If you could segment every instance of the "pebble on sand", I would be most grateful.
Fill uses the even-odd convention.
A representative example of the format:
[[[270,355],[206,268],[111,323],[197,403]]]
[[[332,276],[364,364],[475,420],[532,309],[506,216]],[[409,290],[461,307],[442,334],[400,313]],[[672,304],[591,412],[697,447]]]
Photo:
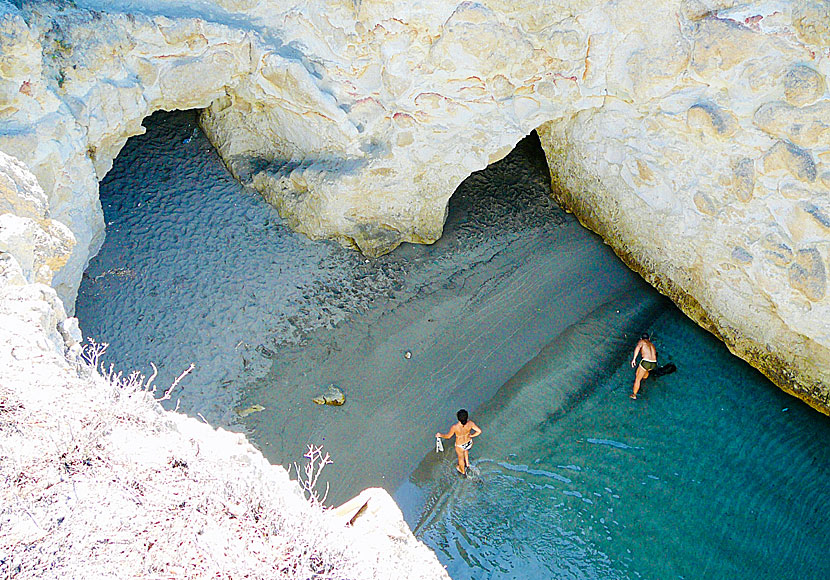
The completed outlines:
[[[332,383],[325,392],[313,398],[313,402],[317,404],[323,404],[337,406],[343,405],[345,401],[345,395],[342,390]]]

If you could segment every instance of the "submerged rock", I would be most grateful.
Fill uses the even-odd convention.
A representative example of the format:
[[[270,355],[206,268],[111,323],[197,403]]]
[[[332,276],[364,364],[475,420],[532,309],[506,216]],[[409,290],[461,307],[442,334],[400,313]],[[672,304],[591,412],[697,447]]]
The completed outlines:
[[[317,404],[323,404],[335,406],[342,406],[345,402],[345,395],[343,391],[335,385],[331,383],[325,392],[313,398],[312,401]]]
[[[255,404],[248,407],[241,409],[235,410],[238,416],[243,418],[252,414],[258,412],[265,410],[264,406],[257,404]]]

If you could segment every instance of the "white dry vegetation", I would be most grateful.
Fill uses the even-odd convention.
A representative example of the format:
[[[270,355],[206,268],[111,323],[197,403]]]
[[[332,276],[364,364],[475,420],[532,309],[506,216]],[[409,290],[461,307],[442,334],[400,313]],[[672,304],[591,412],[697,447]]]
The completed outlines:
[[[332,510],[324,510],[313,485],[327,459],[318,448],[310,448],[306,466],[298,469],[300,485],[290,480],[285,470],[271,465],[241,436],[162,409],[154,396],[153,378],[134,373],[126,377],[99,366],[105,346],[92,344],[85,349],[85,358],[55,386],[40,378],[0,387],[0,578],[267,578],[308,579],[446,577],[432,555],[413,538],[383,536],[382,544],[333,517]],[[175,384],[160,396],[171,397]]]

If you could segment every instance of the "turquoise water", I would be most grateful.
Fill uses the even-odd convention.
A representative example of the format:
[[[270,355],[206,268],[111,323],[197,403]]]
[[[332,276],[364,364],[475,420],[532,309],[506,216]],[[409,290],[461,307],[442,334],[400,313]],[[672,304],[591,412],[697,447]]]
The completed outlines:
[[[591,357],[599,344],[608,352],[608,330],[614,326],[613,311],[595,313],[549,347],[501,391],[473,417],[485,431],[471,453],[476,474],[465,481],[452,475],[453,453],[428,456],[396,496],[417,536],[435,551],[453,578],[618,578],[797,579],[830,577],[830,525],[826,511],[830,501],[830,420],[773,387],[762,375],[730,354],[721,343],[691,323],[675,307],[668,307],[650,324],[662,363],[675,362],[678,372],[644,382],[643,396],[635,402],[628,398],[633,377],[629,352],[617,348],[619,359],[593,361],[578,382],[569,381],[569,360]]]
[[[306,443],[324,444],[336,461],[328,470],[332,502],[344,501],[368,485],[382,485],[396,496],[415,534],[432,548],[456,580],[495,578],[751,578],[830,578],[830,527],[826,518],[830,477],[830,420],[778,390],[626,269],[605,245],[550,202],[544,157],[534,139],[524,140],[508,158],[470,177],[454,194],[443,238],[431,246],[407,246],[372,262],[333,243],[312,242],[290,231],[271,207],[232,179],[197,126],[194,112],[159,113],[146,121],[148,133],[130,140],[100,188],[108,240],[85,274],[76,309],[85,334],[111,343],[108,360],[121,370],[160,368],[157,384],[166,385],[192,362],[197,368],[177,386],[171,406],[245,432],[272,462],[285,465],[301,460]],[[447,428],[456,408],[464,405],[485,431],[471,452],[477,474],[465,481],[455,476],[451,444],[442,456],[431,452],[434,431]],[[675,362],[677,373],[645,382],[640,400],[628,399],[634,372],[628,365],[634,336],[652,330],[662,363]],[[348,403],[338,408],[315,406],[310,399],[331,381],[345,389]],[[265,409],[243,417],[237,412],[253,404]]]

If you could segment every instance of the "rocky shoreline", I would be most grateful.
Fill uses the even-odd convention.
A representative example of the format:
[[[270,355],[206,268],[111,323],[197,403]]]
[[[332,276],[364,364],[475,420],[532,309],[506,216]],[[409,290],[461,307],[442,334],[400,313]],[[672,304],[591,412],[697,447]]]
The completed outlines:
[[[67,318],[54,290],[40,283],[26,283],[20,268],[6,257],[2,262],[0,300],[0,448],[0,576],[20,578],[228,577],[331,578],[449,578],[430,550],[414,538],[395,503],[383,489],[368,490],[341,508],[326,510],[303,494],[309,478],[299,473],[300,486],[282,467],[272,465],[242,436],[163,409],[154,396],[164,398],[165,390],[155,391],[151,376],[111,374],[100,357],[101,349],[88,348],[82,357],[76,320]]]
[[[190,419],[165,415],[143,393],[121,393],[94,376],[79,376],[77,324],[70,318],[82,273],[102,243],[105,230],[97,187],[128,137],[144,132],[141,122],[155,110],[204,109],[202,124],[231,171],[278,207],[289,224],[313,238],[331,238],[375,256],[406,242],[433,243],[441,234],[448,198],[466,176],[505,156],[523,136],[536,129],[545,148],[557,200],[605,238],[623,260],[775,383],[825,413],[830,412],[830,297],[827,292],[830,252],[829,5],[821,0],[771,1],[747,5],[727,0],[667,0],[644,12],[638,3],[420,3],[404,6],[390,19],[386,2],[337,3],[217,0],[195,4],[144,1],[0,2],[0,289],[5,501],[13,548],[3,564],[31,575],[84,575],[80,560],[100,554],[103,576],[134,541],[162,547],[134,530],[111,530],[79,546],[69,561],[56,559],[77,530],[61,528],[75,517],[97,527],[105,497],[122,497],[117,509],[139,509],[149,501],[119,475],[134,459],[106,466],[101,450],[114,458],[164,431],[182,454],[190,445],[180,434],[205,429]],[[169,474],[197,468],[198,460],[148,450],[145,474],[169,473],[158,486],[180,482],[182,495],[194,480]],[[205,500],[219,519],[256,518],[236,501],[255,492]],[[219,574],[223,563],[193,540],[190,564]],[[168,556],[130,560],[136,571],[171,570]],[[275,467],[233,471],[234,477],[287,480]],[[243,463],[258,464],[262,457],[244,446]],[[434,560],[424,555],[425,577],[437,577]],[[114,417],[108,407],[120,400],[130,411]],[[37,457],[46,457],[41,476],[30,478]],[[294,492],[285,491],[269,499],[276,507]]]

